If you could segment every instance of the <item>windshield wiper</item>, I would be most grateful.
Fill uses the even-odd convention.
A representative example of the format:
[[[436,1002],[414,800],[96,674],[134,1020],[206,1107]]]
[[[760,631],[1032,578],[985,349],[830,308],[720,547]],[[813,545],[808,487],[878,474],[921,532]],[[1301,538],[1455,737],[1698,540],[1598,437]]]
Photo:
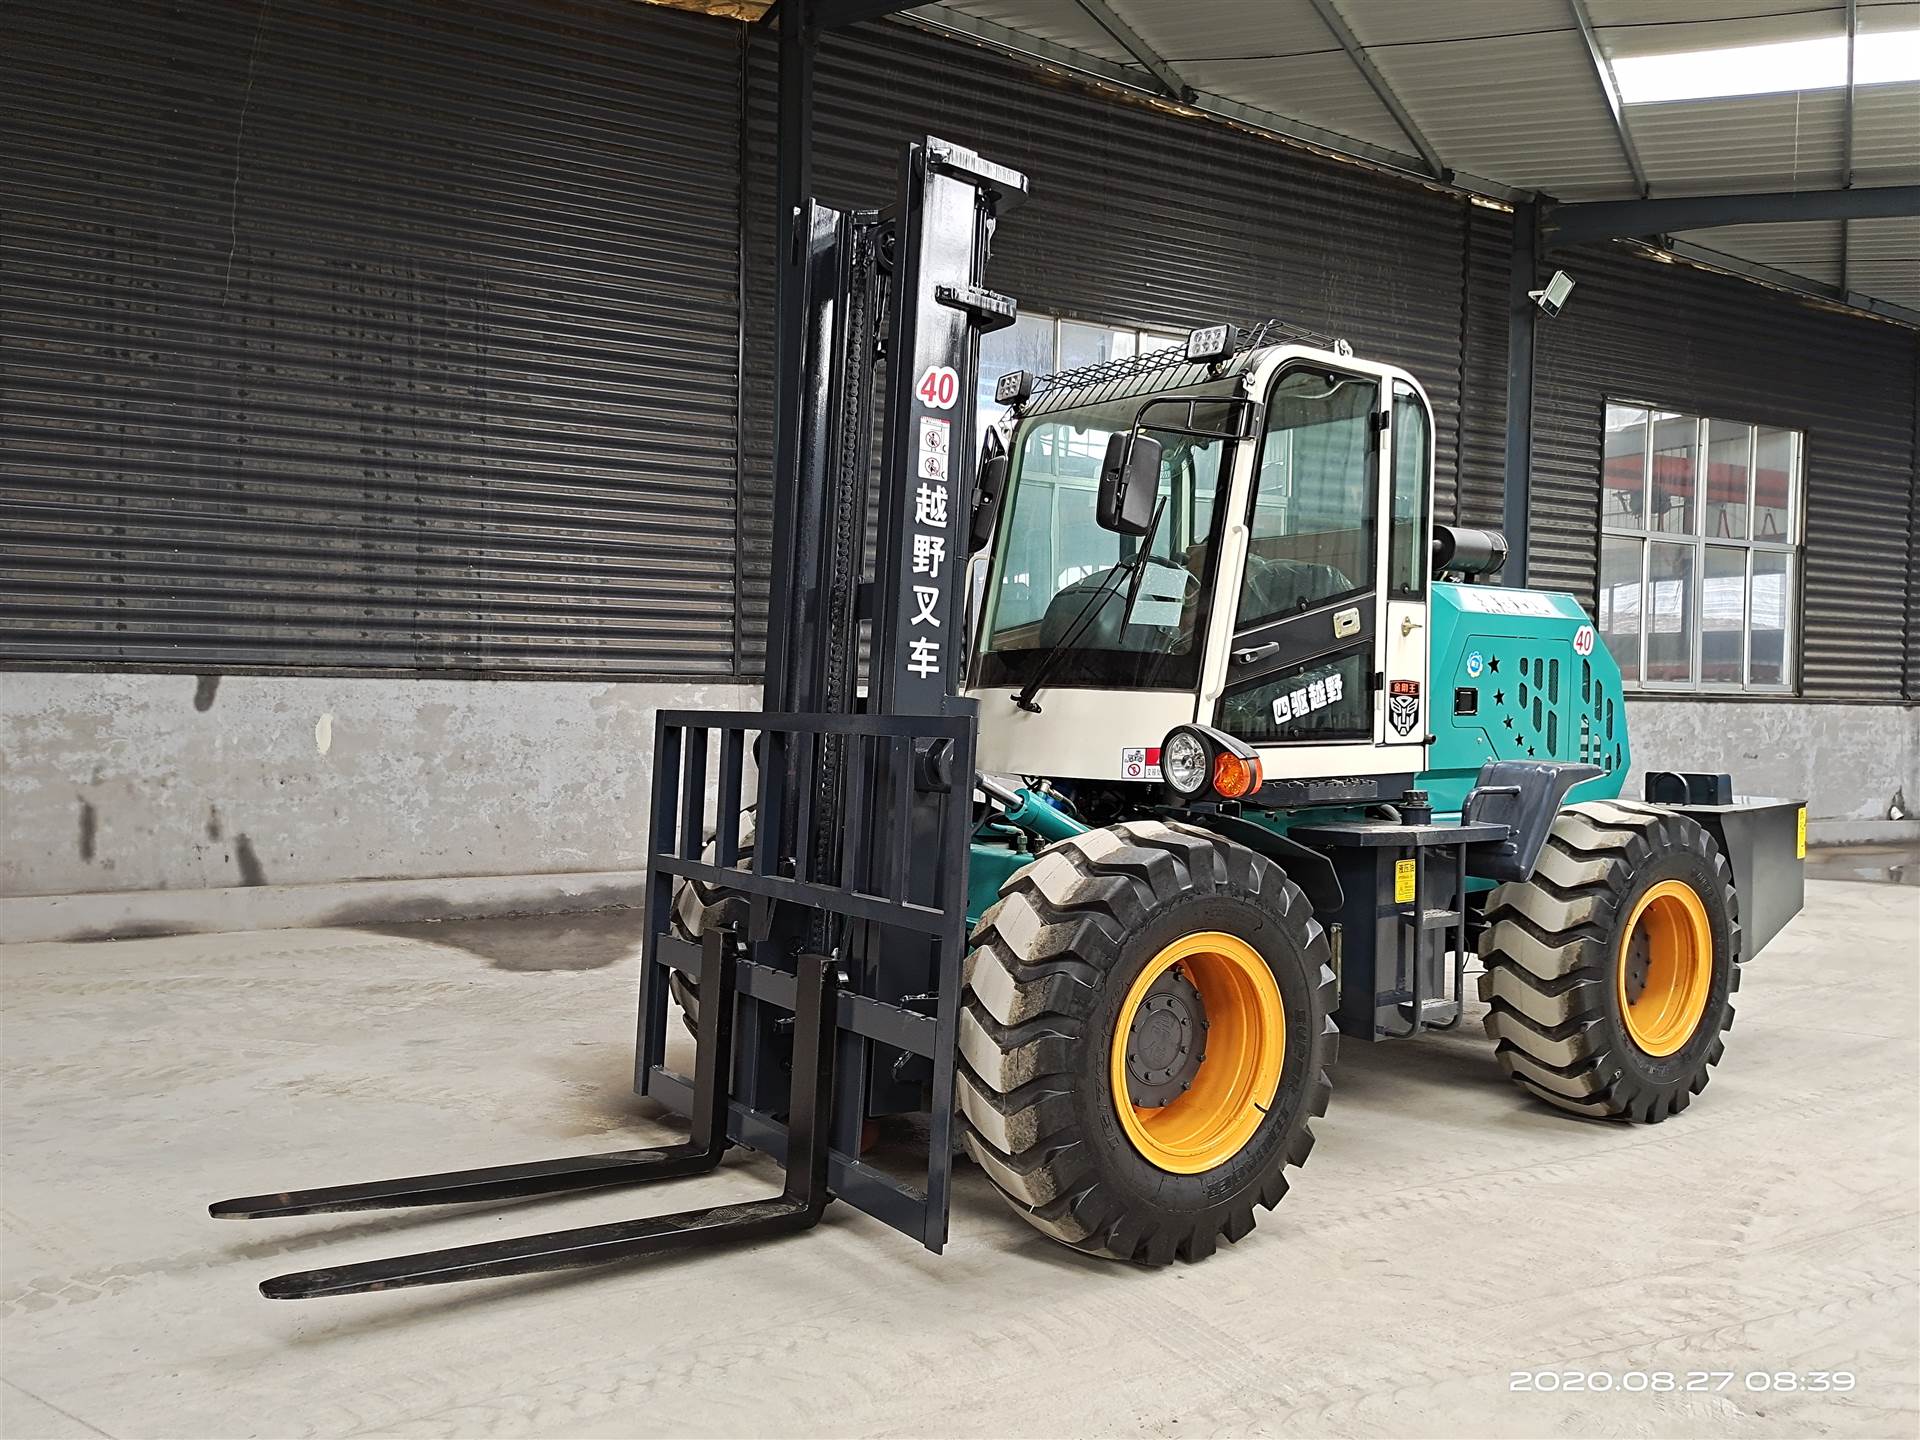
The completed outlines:
[[[1044,653],[1027,683],[1011,697],[1017,709],[1038,715],[1042,710],[1035,700],[1060,656],[1075,645],[1123,581],[1128,581],[1129,611],[1146,565],[1151,558],[1151,547],[1167,503],[1165,496],[1158,501],[1147,531],[1133,554],[1114,566],[1107,577],[1093,593],[1069,626]]]

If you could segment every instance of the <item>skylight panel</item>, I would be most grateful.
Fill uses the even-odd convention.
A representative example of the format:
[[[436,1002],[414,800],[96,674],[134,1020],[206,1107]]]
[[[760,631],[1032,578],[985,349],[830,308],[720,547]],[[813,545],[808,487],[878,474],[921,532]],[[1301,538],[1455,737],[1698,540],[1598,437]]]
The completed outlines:
[[[1611,63],[1624,103],[1630,105],[1843,88],[1846,83],[1847,37],[1832,37],[1613,59]],[[1856,51],[1856,87],[1920,80],[1920,28],[1864,36]]]

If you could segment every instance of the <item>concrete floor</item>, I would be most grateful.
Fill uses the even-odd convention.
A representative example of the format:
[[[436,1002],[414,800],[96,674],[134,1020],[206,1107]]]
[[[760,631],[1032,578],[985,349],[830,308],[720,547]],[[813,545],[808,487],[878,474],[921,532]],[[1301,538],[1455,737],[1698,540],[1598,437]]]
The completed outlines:
[[[1288,1200],[1244,1243],[1201,1265],[1148,1273],[1080,1260],[1020,1224],[970,1167],[960,1172],[950,1250],[938,1259],[840,1206],[818,1233],[734,1252],[604,1271],[291,1305],[258,1298],[255,1281],[291,1269],[749,1195],[771,1172],[749,1160],[649,1197],[615,1193],[459,1215],[216,1224],[203,1207],[223,1195],[672,1139],[630,1091],[631,915],[16,946],[0,954],[4,987],[4,1236],[0,1428],[7,1436],[448,1435],[1914,1435],[1920,1419],[1920,966],[1920,895],[1904,885],[1813,883],[1806,912],[1749,971],[1727,1061],[1694,1110],[1656,1129],[1583,1124],[1532,1105],[1501,1081],[1476,1034],[1345,1052],[1317,1151]],[[1727,1372],[1725,1388],[1699,1394],[1513,1393],[1513,1371],[1640,1372]],[[1857,1378],[1847,1395],[1751,1392],[1761,1374],[1846,1370]]]

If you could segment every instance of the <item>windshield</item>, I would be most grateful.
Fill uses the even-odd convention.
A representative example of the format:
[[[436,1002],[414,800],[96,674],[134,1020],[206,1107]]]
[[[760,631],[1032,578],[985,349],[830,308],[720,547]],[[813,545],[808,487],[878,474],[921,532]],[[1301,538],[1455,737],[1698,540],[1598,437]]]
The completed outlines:
[[[991,574],[977,685],[1024,684],[1055,642],[1072,635],[1048,673],[1049,685],[1112,688],[1189,688],[1197,683],[1216,503],[1229,441],[1146,428],[1163,446],[1158,493],[1163,506],[1147,559],[1135,575],[1114,569],[1135,554],[1142,541],[1101,529],[1095,521],[1099,473],[1110,435],[1130,429],[1142,405],[1157,397],[1136,396],[1095,406],[1046,414],[1026,422],[1016,434],[1009,487]],[[1197,427],[1224,425],[1225,407],[1200,407]]]

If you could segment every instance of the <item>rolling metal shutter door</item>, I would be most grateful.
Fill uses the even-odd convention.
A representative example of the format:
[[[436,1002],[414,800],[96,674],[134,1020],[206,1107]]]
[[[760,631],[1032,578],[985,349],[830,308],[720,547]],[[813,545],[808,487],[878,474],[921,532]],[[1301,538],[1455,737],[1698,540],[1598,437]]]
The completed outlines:
[[[896,22],[830,34],[823,43],[817,81],[815,191],[826,204],[890,203],[902,144],[932,133],[1027,173],[1033,197],[1000,225],[988,281],[1029,310],[1103,322],[1181,329],[1216,319],[1245,322],[1273,316],[1349,338],[1358,353],[1402,365],[1422,381],[1435,406],[1441,516],[1452,514],[1459,428],[1465,200],[1290,148],[1226,127],[1104,97],[1032,66]],[[743,663],[757,664],[764,642],[770,468],[771,276],[759,259],[771,251],[774,57],[771,41],[760,36],[751,55],[748,247],[747,444],[743,512],[749,552],[743,564]]]
[[[1534,584],[1571,591],[1591,605],[1596,584],[1600,457],[1604,402],[1609,395],[1633,397],[1711,415],[1794,426],[1807,432],[1801,689],[1809,696],[1899,700],[1905,663],[1915,455],[1916,344],[1912,330],[1838,313],[1731,277],[1656,262],[1617,245],[1554,254],[1541,269],[1566,268],[1580,286],[1559,318],[1539,324],[1536,367],[1530,576]]]
[[[9,538],[0,580],[0,653],[10,662],[162,668],[721,674],[733,670],[737,416],[739,27],[618,0],[384,0],[374,5],[321,0],[15,0],[0,21],[0,123],[4,128],[0,518]]]

